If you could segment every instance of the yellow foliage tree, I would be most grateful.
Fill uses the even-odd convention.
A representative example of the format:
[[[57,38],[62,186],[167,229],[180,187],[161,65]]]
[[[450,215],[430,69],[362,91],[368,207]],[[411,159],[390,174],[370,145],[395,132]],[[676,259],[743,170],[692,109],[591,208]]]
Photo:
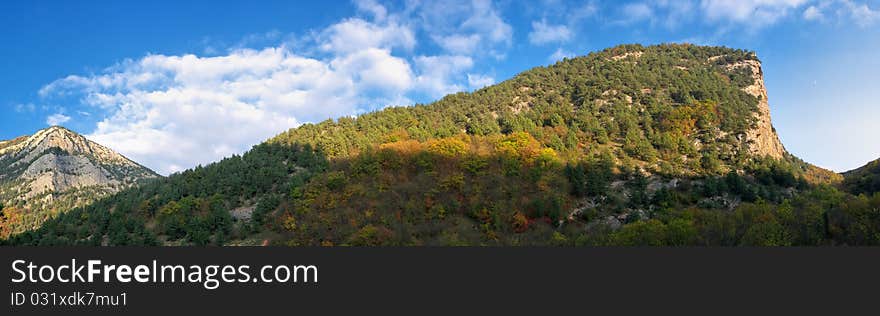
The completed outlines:
[[[535,164],[543,168],[547,168],[553,166],[558,162],[558,156],[555,150],[551,148],[544,148],[539,151],[535,160]]]
[[[531,162],[539,152],[541,146],[539,142],[531,135],[525,132],[518,132],[509,135],[501,139],[496,145],[496,150],[502,154],[514,156],[526,162]]]
[[[414,154],[423,150],[424,148],[423,144],[415,140],[403,140],[389,143],[381,144],[380,147],[381,150],[392,150],[400,153],[409,155]]]
[[[428,141],[427,146],[427,150],[432,153],[444,156],[450,157],[454,157],[461,156],[467,153],[468,149],[468,145],[464,142],[458,139],[452,138],[445,138],[441,139],[433,140]]]

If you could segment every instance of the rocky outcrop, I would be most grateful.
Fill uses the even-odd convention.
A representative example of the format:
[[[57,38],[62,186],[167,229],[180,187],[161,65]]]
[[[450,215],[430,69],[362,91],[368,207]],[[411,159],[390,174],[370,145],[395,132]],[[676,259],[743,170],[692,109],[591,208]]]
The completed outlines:
[[[19,178],[30,181],[30,189],[23,197],[30,198],[48,192],[63,192],[73,189],[94,186],[120,187],[125,179],[116,179],[104,168],[82,156],[60,155],[50,153],[41,156],[32,162]]]
[[[775,129],[772,125],[767,91],[764,82],[763,72],[759,61],[755,60],[742,60],[727,66],[727,70],[734,70],[745,67],[751,71],[754,82],[742,90],[758,99],[758,108],[755,114],[756,124],[747,132],[746,137],[749,144],[750,154],[758,156],[768,156],[779,159],[784,157],[785,149],[778,137]]]
[[[40,131],[29,137],[20,139],[13,144],[0,149],[0,161],[4,162],[0,167],[0,181],[21,180],[52,179],[52,191],[57,192],[79,187],[99,185],[110,185],[114,186],[131,184],[141,179],[157,176],[154,172],[101,145],[88,140],[84,137],[62,127],[55,126]],[[32,191],[41,189],[35,186]],[[38,181],[43,185],[47,182]]]

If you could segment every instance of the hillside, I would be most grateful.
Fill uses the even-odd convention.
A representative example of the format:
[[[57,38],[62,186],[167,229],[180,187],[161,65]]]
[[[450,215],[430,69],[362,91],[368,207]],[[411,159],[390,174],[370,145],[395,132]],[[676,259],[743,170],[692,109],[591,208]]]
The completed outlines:
[[[554,150],[569,161],[609,151],[620,164],[630,169],[637,168],[648,172],[676,176],[723,174],[732,170],[743,170],[752,159],[768,157],[790,162],[813,183],[840,181],[839,175],[808,165],[789,155],[782,145],[771,123],[768,99],[760,63],[753,52],[723,48],[686,45],[663,45],[657,46],[623,45],[583,57],[565,60],[551,66],[532,69],[504,82],[475,92],[454,94],[429,105],[387,109],[358,117],[305,125],[277,136],[270,141],[284,144],[305,143],[321,146],[330,158],[347,158],[381,144],[407,140],[421,141],[465,135],[477,137],[525,132],[533,136],[544,146]]]
[[[624,45],[527,71],[505,82],[470,93],[453,94],[431,104],[395,108],[293,128],[244,154],[131,189],[53,220],[37,231],[22,234],[8,241],[14,244],[76,244],[109,245],[142,244],[413,245],[853,245],[880,243],[878,218],[863,215],[880,205],[880,194],[871,198],[853,197],[826,184],[840,182],[840,176],[804,162],[785,151],[772,126],[760,62],[754,53],[730,48],[687,45]]]
[[[853,194],[872,194],[880,191],[880,159],[868,163],[864,166],[854,170],[844,173],[845,178],[842,185],[849,192]]]
[[[535,68],[499,84],[476,92],[451,95],[431,105],[391,109],[363,115],[356,119],[346,118],[293,129],[271,140],[283,143],[309,143],[322,146],[331,158],[349,157],[378,144],[407,139],[422,141],[465,134],[479,136],[527,132],[556,151],[572,151],[576,154],[604,149],[622,150],[619,156],[646,162],[643,166],[658,170],[661,163],[680,172],[700,173],[721,171],[726,168],[741,166],[749,155],[782,158],[785,151],[770,123],[769,110],[759,63],[753,53],[737,50],[688,46],[652,46],[627,45],[560,62],[553,66]],[[705,163],[700,159],[704,156],[710,156]]]
[[[157,177],[155,173],[122,156],[67,129],[55,126],[37,132],[33,135],[20,137],[13,140],[0,142],[0,204],[3,212],[0,218],[0,237],[37,227],[45,220],[61,212],[88,204],[101,197],[114,193],[131,186],[143,179]]]

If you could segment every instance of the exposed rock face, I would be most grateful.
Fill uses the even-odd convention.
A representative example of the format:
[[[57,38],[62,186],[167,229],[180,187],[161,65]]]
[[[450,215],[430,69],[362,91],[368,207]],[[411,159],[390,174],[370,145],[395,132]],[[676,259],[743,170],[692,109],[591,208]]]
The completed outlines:
[[[727,66],[728,70],[732,70],[737,68],[746,67],[750,69],[754,80],[753,84],[743,89],[746,92],[758,98],[758,109],[755,114],[756,120],[756,124],[753,128],[749,130],[746,136],[749,143],[749,150],[752,155],[763,156],[769,156],[778,159],[784,157],[785,149],[772,125],[768,100],[768,94],[764,82],[763,73],[760,62],[756,60],[743,60]]]
[[[124,187],[132,184],[141,179],[155,177],[155,173],[111,150],[62,127],[52,127],[40,131],[29,137],[17,140],[14,144],[0,148],[0,162],[0,181],[7,182],[18,180],[29,182],[28,190],[21,190],[25,199],[47,192],[58,193],[72,189],[93,186]]]
[[[45,217],[45,213],[55,213],[90,203],[99,198],[131,186],[140,180],[159,176],[152,171],[103,146],[88,140],[84,137],[62,127],[55,126],[39,131],[31,136],[22,137],[9,141],[0,142],[0,203],[31,214],[34,218],[29,219],[35,224]]]

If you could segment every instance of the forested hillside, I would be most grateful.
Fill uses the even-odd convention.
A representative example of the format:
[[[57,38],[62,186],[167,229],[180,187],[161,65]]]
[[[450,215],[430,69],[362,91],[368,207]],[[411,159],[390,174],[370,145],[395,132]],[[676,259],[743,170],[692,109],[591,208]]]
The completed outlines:
[[[282,134],[271,141],[283,143],[309,143],[322,146],[330,158],[349,157],[379,144],[411,139],[420,141],[463,135],[483,136],[524,132],[531,134],[542,144],[560,153],[576,156],[601,151],[611,151],[630,167],[637,165],[670,174],[688,174],[717,173],[732,167],[743,167],[748,157],[743,136],[753,123],[758,99],[741,90],[752,83],[752,74],[748,68],[725,69],[726,65],[757,58],[753,53],[732,49],[671,45],[647,47],[628,45],[560,62],[553,66],[535,68],[497,85],[472,93],[457,93],[432,104],[389,109],[360,116],[302,126]]]
[[[38,230],[8,240],[12,244],[165,244],[388,245],[860,245],[880,243],[880,195],[854,196],[834,188],[841,176],[810,165],[785,152],[771,127],[760,66],[754,53],[720,47],[684,45],[624,45],[527,71],[505,82],[471,93],[458,93],[426,105],[391,108],[363,115],[301,126],[281,134],[243,155],[157,181],[59,217]]]
[[[848,191],[854,194],[872,194],[880,191],[880,159],[868,163],[862,167],[848,172],[844,174],[845,178],[843,185]]]
[[[243,155],[231,157],[205,167],[200,167],[164,178],[151,180],[134,189],[127,190],[83,208],[73,210],[45,223],[40,229],[15,236],[12,242],[39,245],[101,245],[222,244],[233,239],[241,239],[260,232],[258,225],[244,225],[244,221],[236,221],[232,211],[235,206],[256,204],[275,192],[289,192],[305,183],[311,176],[324,170],[327,164],[323,156],[311,149],[308,145],[288,147],[262,143]],[[243,210],[255,222],[262,222],[267,211],[262,208]]]

